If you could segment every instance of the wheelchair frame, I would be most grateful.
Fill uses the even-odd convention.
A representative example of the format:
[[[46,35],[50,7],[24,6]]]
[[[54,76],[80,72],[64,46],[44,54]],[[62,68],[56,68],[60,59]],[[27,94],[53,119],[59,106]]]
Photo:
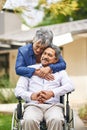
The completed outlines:
[[[61,96],[60,99],[60,103],[64,104],[65,107],[63,111],[65,122],[63,125],[63,130],[75,130],[74,121],[74,115],[73,111],[70,107],[69,102],[69,94],[72,92],[70,92],[66,94],[66,103],[64,100],[65,95]],[[18,97],[18,102],[17,107],[14,111],[13,113],[12,120],[11,130],[22,130],[21,124],[22,118],[23,120],[22,106],[22,101],[21,97]],[[41,122],[40,123],[40,130],[47,130],[46,123],[44,120]]]

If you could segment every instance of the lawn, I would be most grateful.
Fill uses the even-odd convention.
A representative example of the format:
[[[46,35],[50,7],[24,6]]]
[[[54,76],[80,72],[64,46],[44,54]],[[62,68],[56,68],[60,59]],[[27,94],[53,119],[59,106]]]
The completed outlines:
[[[0,113],[0,130],[11,130],[11,126],[12,114],[8,113]]]

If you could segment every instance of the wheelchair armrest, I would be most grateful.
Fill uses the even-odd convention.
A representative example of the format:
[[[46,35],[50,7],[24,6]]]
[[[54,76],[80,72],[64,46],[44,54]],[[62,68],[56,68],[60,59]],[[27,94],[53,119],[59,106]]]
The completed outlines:
[[[21,96],[19,96],[17,97],[18,101],[21,101],[22,100]]]
[[[73,90],[65,94],[67,94],[67,95],[71,94],[74,90],[73,88]]]
[[[67,95],[67,103],[69,99],[69,94],[71,94],[73,92],[71,91],[69,92],[64,95],[60,96],[60,103],[64,104],[64,96]]]

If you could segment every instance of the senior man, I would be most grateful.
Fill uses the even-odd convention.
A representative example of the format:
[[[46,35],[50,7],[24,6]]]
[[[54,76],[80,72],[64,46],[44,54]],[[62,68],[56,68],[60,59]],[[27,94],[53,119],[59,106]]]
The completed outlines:
[[[23,126],[22,124],[23,130],[40,130],[40,123],[44,118],[45,122],[46,120],[47,130],[62,130],[63,127],[62,126],[64,119],[62,109],[63,111],[62,106],[59,101],[60,101],[60,96],[61,96],[73,90],[74,89],[72,83],[65,70],[63,70],[53,74],[54,78],[54,80],[50,80],[50,81],[47,80],[34,75],[30,78],[24,77],[21,76],[18,81],[17,85],[15,89],[15,95],[17,96],[21,96],[25,101],[26,102],[25,107],[23,118]],[[59,48],[58,48],[53,45],[45,49],[41,57],[41,64],[37,64],[32,66],[37,69],[39,72],[39,69],[43,66],[45,67],[49,65],[50,64],[54,64],[59,61],[58,60],[60,55],[60,51]]]

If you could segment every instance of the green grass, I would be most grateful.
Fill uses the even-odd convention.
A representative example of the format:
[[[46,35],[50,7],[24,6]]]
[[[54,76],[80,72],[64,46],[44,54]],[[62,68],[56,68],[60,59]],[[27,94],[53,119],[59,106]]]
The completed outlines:
[[[11,126],[12,114],[8,113],[0,113],[0,130],[11,130]]]

